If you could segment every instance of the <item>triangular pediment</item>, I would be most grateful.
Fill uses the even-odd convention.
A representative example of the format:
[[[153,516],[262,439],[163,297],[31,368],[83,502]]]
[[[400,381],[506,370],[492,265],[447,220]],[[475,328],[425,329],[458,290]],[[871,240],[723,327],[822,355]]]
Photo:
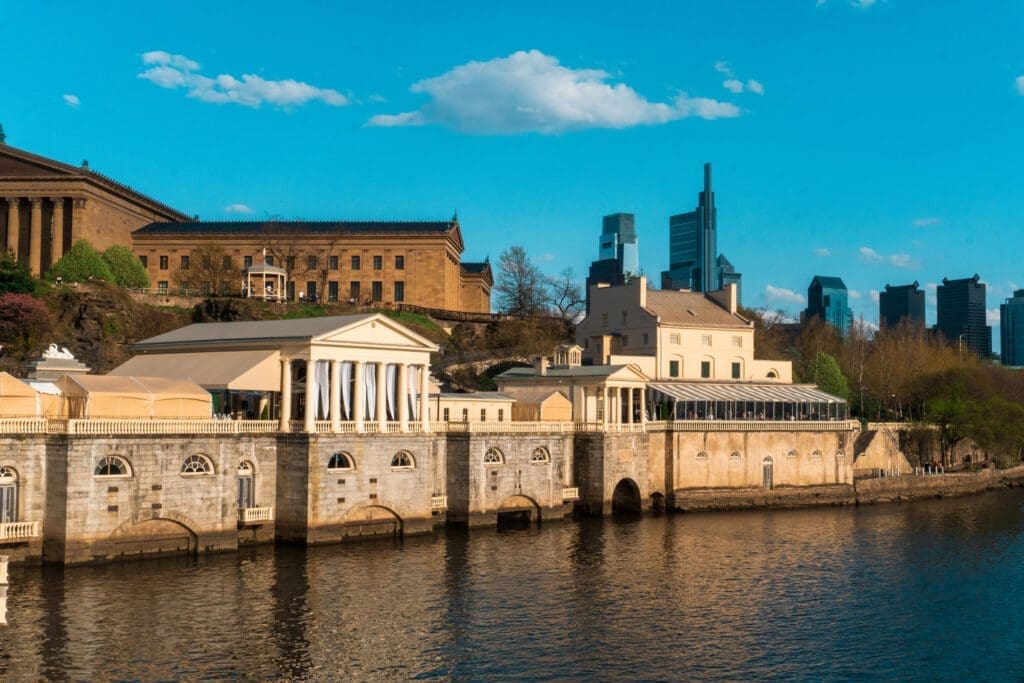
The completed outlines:
[[[402,347],[432,352],[437,350],[437,345],[383,315],[374,315],[333,331],[315,337],[313,341],[318,342],[360,345]]]
[[[78,174],[77,170],[64,164],[6,146],[0,144],[0,177],[10,178],[25,177],[56,176],[72,176]]]

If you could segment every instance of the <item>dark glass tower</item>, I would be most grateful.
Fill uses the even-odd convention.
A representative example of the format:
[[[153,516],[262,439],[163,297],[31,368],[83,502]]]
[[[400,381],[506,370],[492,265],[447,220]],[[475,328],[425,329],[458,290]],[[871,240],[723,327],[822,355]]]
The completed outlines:
[[[954,280],[943,279],[943,284],[937,288],[937,320],[936,329],[954,344],[968,348],[981,358],[989,358],[991,354],[991,327],[986,324],[986,287],[976,273],[973,277]]]
[[[848,291],[841,278],[828,276],[815,276],[808,288],[808,306],[804,313],[805,318],[818,317],[834,327],[841,336],[847,336],[852,322],[852,312],[848,305]]]
[[[919,289],[919,283],[916,281],[910,285],[894,286],[887,284],[884,291],[879,293],[880,326],[885,327],[897,326],[902,320],[908,320],[916,327],[923,329],[925,325],[925,292]]]
[[[693,211],[672,216],[669,220],[669,270],[662,272],[662,287],[666,289],[690,289],[703,292],[712,291],[720,286],[715,260],[717,255],[717,213],[712,185],[711,163],[705,163],[704,168],[704,190],[698,194],[698,207]]]
[[[1012,298],[1007,299],[1000,307],[1001,359],[1002,365],[1019,367],[1024,365],[1024,290],[1016,290]]]

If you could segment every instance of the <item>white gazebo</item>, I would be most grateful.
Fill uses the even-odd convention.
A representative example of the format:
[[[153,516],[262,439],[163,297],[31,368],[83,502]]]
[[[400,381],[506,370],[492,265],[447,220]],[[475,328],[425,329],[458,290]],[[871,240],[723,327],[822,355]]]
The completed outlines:
[[[265,263],[256,264],[244,269],[243,297],[248,298],[254,298],[275,301],[282,301],[286,299],[286,289],[287,273],[284,268]]]

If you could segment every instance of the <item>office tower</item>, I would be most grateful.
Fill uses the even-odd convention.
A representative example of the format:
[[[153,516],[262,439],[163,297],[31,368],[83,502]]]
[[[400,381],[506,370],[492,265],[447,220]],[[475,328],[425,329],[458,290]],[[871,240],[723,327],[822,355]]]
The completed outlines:
[[[730,284],[735,284],[737,288],[737,305],[742,307],[742,274],[737,272],[734,267],[724,254],[720,254],[716,260],[716,269],[718,273],[718,282],[717,289],[723,289]]]
[[[715,262],[717,251],[717,213],[712,185],[711,164],[707,162],[704,166],[704,190],[698,194],[698,207],[693,211],[672,216],[669,220],[669,270],[662,272],[662,288],[667,289],[690,289],[703,292],[712,291],[718,288],[719,280]]]
[[[1024,290],[1016,290],[1013,297],[1006,300],[1000,307],[1001,357],[1002,364],[1008,366],[1024,366]]]
[[[621,264],[621,273],[625,276],[635,276],[639,274],[638,240],[635,228],[635,215],[627,213],[617,213],[603,217],[599,249],[599,260],[617,259]]]
[[[818,317],[834,327],[841,336],[847,336],[852,322],[852,312],[848,305],[848,291],[841,278],[828,276],[815,276],[808,288],[808,306],[804,313],[805,320],[811,317]]]
[[[879,293],[880,327],[894,327],[904,320],[909,321],[914,327],[922,329],[925,327],[925,292],[919,289],[919,284],[916,280],[913,284],[898,286],[886,285],[885,290]]]
[[[959,348],[967,348],[982,358],[989,358],[991,354],[991,328],[986,323],[986,287],[976,273],[973,277],[954,280],[943,278],[943,284],[937,288],[937,323],[935,328]]]

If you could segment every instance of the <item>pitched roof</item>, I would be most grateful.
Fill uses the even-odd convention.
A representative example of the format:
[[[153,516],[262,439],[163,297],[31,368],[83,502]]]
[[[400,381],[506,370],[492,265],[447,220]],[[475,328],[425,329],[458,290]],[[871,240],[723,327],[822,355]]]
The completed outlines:
[[[647,290],[645,310],[658,317],[662,323],[696,327],[749,327],[749,321],[742,316],[730,312],[709,298],[703,293],[687,291],[659,290]]]
[[[621,370],[631,366],[625,365],[592,365],[590,366],[555,366],[547,368],[545,376],[537,375],[535,367],[514,367],[500,374],[495,378],[508,379],[531,379],[540,377],[559,378],[586,377],[605,377],[610,376]]]
[[[286,221],[217,221],[161,222],[152,223],[134,231],[133,236],[162,235],[172,234],[183,235],[224,234],[228,235],[247,234],[275,235],[288,234],[445,234],[458,227],[457,223],[449,221],[312,221],[290,220]]]
[[[84,166],[76,167],[4,144],[0,144],[0,179],[14,179],[49,178],[68,177],[85,180],[104,188],[125,195],[162,213],[173,219],[188,220],[190,217],[167,205],[124,184]]]
[[[812,283],[817,282],[822,288],[841,289],[846,290],[847,288],[841,277],[829,276],[816,276],[812,279]]]
[[[461,263],[462,271],[466,273],[483,273],[488,272],[491,270],[489,261],[479,262],[464,262]]]

